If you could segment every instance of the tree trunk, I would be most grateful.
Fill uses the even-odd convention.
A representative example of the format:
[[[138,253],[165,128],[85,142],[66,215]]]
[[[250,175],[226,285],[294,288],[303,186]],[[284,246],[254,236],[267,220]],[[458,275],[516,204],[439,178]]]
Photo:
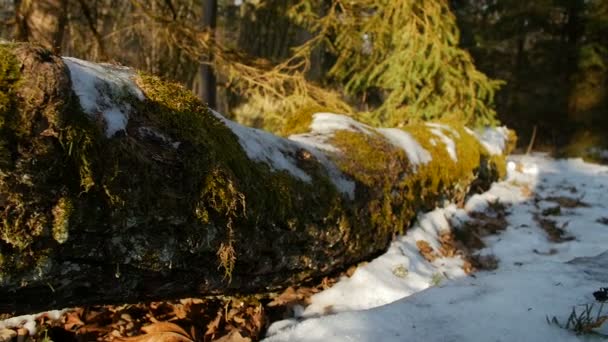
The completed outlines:
[[[206,63],[201,64],[199,68],[200,80],[199,98],[211,108],[216,108],[216,77],[212,67],[209,63],[213,60],[213,55],[209,52]],[[203,29],[208,30],[210,34],[214,36],[215,32],[217,16],[217,0],[203,0],[203,19],[202,23]]]
[[[283,139],[261,131],[240,126],[212,112],[183,87],[125,69],[60,58],[43,49],[20,45],[0,45],[0,96],[0,148],[0,306],[0,312],[20,313],[84,304],[120,302],[234,292],[245,293],[269,291],[334,272],[384,251],[395,233],[403,233],[418,211],[432,208],[448,199],[462,199],[471,186],[488,185],[504,172],[504,156],[487,152],[474,135],[459,126],[408,126],[405,131],[376,130],[342,116],[325,114],[314,117],[314,125],[324,129]],[[418,140],[419,148],[402,149],[398,137]],[[442,141],[453,139],[454,151]],[[302,133],[310,124],[310,117],[301,127]]]
[[[56,53],[60,53],[66,24],[67,18],[67,8],[68,0],[22,0],[15,3],[20,7],[17,8],[18,32],[18,39],[39,44]]]

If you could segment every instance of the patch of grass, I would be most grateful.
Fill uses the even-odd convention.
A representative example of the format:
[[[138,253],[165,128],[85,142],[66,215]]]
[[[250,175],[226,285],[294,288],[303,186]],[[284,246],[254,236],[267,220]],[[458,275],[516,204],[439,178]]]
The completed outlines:
[[[445,278],[442,274],[438,273],[434,273],[431,279],[431,286],[439,286]]]
[[[570,314],[565,324],[561,323],[554,315],[550,320],[549,316],[546,317],[547,323],[551,325],[555,325],[561,328],[573,331],[578,335],[589,334],[599,335],[607,337],[607,335],[601,334],[594,330],[601,327],[608,319],[608,315],[603,311],[604,307],[604,303],[602,303],[596,308],[595,304],[588,304],[580,305],[578,311],[576,306],[573,306]]]
[[[392,272],[396,277],[401,278],[406,278],[409,272],[405,265],[401,264],[399,265],[398,265],[392,269]]]

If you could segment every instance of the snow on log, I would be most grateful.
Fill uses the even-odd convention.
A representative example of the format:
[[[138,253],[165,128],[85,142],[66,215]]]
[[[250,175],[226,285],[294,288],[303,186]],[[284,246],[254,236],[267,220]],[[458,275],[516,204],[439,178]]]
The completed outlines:
[[[235,123],[210,110],[183,87],[122,67],[57,57],[43,49],[27,45],[0,44],[0,238],[0,312],[20,313],[83,304],[118,302],[209,294],[264,292],[331,273],[384,251],[395,233],[403,233],[418,213],[449,201],[460,201],[473,188],[485,187],[504,174],[504,160],[512,135],[504,129],[476,133],[457,125],[443,124],[414,125],[399,129],[376,129],[339,114],[316,113],[301,133],[286,139]]]

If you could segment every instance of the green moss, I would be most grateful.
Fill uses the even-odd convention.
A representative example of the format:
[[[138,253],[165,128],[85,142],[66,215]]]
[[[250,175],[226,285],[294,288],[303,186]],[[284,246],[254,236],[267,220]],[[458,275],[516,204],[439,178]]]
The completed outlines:
[[[6,113],[11,109],[12,96],[15,84],[19,81],[20,77],[19,65],[17,60],[10,50],[12,46],[4,44],[0,44],[0,113]]]
[[[344,154],[339,160],[339,167],[348,174],[361,183],[367,186],[371,187],[388,178],[395,177],[393,173],[398,172],[397,168],[407,169],[408,163],[404,152],[400,149],[396,148],[380,136],[369,135],[365,134],[342,130],[335,133],[332,140],[332,144],[342,150],[350,152]]]
[[[402,190],[399,185],[404,171],[408,169],[409,163],[403,150],[395,147],[379,135],[370,135],[346,131],[337,131],[332,139],[332,144],[344,152],[337,160],[337,164],[341,171],[358,182],[362,190],[358,195],[366,207],[360,209],[361,213],[369,216],[373,225],[378,227],[379,231],[392,234],[395,227],[405,227],[411,217],[405,217],[396,211],[403,206]]]
[[[288,117],[285,121],[284,125],[282,125],[281,130],[279,134],[286,137],[294,134],[298,134],[305,133],[310,131],[310,127],[313,121],[313,115],[316,113],[328,112],[327,108],[312,106],[314,107],[305,108],[301,109],[298,113]]]
[[[2,271],[12,274],[36,274],[48,269],[52,244],[67,242],[73,208],[72,201],[79,193],[80,177],[77,170],[82,164],[83,176],[92,179],[91,168],[83,158],[88,147],[87,141],[79,139],[95,125],[88,121],[78,106],[68,94],[62,93],[70,88],[60,78],[47,80],[63,86],[52,90],[58,92],[49,96],[39,84],[46,81],[33,72],[38,66],[35,61],[52,62],[50,53],[42,49],[29,47],[22,44],[7,45],[0,44],[0,195],[3,199],[0,232],[0,252],[5,261]],[[22,65],[14,55],[28,55],[30,63],[22,67],[30,73],[21,74]],[[45,72],[63,77],[58,68],[44,68]],[[37,107],[40,99],[44,99],[44,108]],[[59,98],[56,94],[64,94],[66,98]]]
[[[323,204],[328,199],[340,199],[341,197],[327,177],[323,168],[313,159],[302,157],[297,166],[313,177],[312,183],[307,183],[295,178],[286,171],[274,171],[265,163],[250,161],[233,132],[228,128],[188,91],[177,85],[165,82],[155,77],[140,74],[138,82],[149,101],[138,111],[145,113],[150,125],[169,135],[173,141],[186,142],[189,146],[180,150],[180,158],[183,162],[183,182],[191,187],[188,200],[190,213],[183,213],[197,218],[199,225],[192,228],[201,230],[205,238],[216,250],[220,266],[229,280],[234,270],[238,269],[238,253],[250,253],[267,247],[251,245],[257,243],[250,237],[256,234],[272,234],[268,227],[293,230],[295,234],[309,234],[308,228],[311,224],[318,229],[318,220],[328,217],[328,209]],[[238,231],[233,231],[232,226],[239,226]],[[187,233],[197,235],[198,230]]]
[[[203,223],[209,223],[209,209],[219,213],[223,213],[228,217],[235,217],[246,213],[246,207],[245,196],[241,193],[237,191],[233,182],[230,178],[223,174],[219,168],[209,173],[203,184],[201,196],[201,202],[207,204],[209,207],[197,207],[196,210],[197,215]]]
[[[52,233],[53,237],[57,242],[61,244],[67,241],[69,234],[70,222],[70,218],[74,209],[73,205],[72,200],[66,197],[62,197],[54,207],[52,211],[53,215],[53,222]]]
[[[424,124],[408,125],[405,130],[413,136],[432,156],[432,162],[416,166],[411,165],[403,150],[392,145],[380,135],[370,135],[346,131],[337,131],[330,143],[344,152],[335,158],[342,172],[350,176],[358,182],[360,190],[358,194],[364,206],[356,211],[363,215],[369,215],[372,224],[380,229],[403,233],[418,210],[430,210],[447,199],[458,202],[463,200],[468,192],[470,183],[479,177],[481,172],[485,172],[482,177],[487,184],[505,174],[505,156],[490,156],[476,138],[466,132],[463,126],[449,123],[451,130],[442,130],[444,134],[455,142],[457,161],[451,158],[444,143]]]
[[[62,252],[79,260],[95,259],[102,255],[108,264],[124,265],[149,272],[160,272],[172,267],[198,274],[195,278],[221,282],[222,274],[230,287],[249,286],[238,282],[251,279],[251,274],[288,273],[293,282],[321,272],[329,272],[335,264],[349,263],[382,250],[395,232],[403,232],[419,210],[432,208],[445,199],[465,193],[468,183],[481,172],[484,159],[489,169],[501,162],[486,156],[476,141],[460,128],[456,128],[460,136],[452,135],[457,144],[458,164],[451,160],[442,142],[424,125],[407,128],[434,157],[428,165],[412,166],[405,152],[389,143],[381,135],[368,135],[345,131],[337,132],[330,143],[343,151],[333,157],[340,170],[356,182],[355,199],[348,199],[337,191],[324,168],[308,151],[298,150],[290,156],[312,179],[305,182],[285,171],[276,171],[265,163],[250,160],[233,132],[190,92],[182,87],[147,75],[139,75],[136,81],[147,97],[145,101],[120,97],[133,108],[125,134],[106,139],[101,128],[84,114],[77,101],[56,105],[49,123],[53,135],[45,136],[22,129],[18,133],[0,135],[10,140],[15,169],[1,167],[12,179],[0,183],[2,195],[8,194],[0,228],[0,253],[4,273],[27,274],[50,267],[58,242]],[[313,109],[286,129],[286,135],[308,130]],[[165,143],[141,133],[143,127],[163,135],[173,143]],[[99,237],[108,252],[91,247],[90,236]]]
[[[67,123],[66,127],[60,130],[60,142],[67,154],[67,157],[71,159],[78,169],[78,173],[80,186],[83,192],[89,191],[95,184],[92,161],[97,156],[94,156],[95,150],[93,142],[99,138],[99,134],[91,124],[82,120],[76,120],[72,119]]]
[[[15,57],[10,51],[10,45],[0,44],[0,167],[8,167],[10,164],[10,153],[4,132],[7,124],[14,115],[15,107],[15,89],[20,78],[19,64]]]

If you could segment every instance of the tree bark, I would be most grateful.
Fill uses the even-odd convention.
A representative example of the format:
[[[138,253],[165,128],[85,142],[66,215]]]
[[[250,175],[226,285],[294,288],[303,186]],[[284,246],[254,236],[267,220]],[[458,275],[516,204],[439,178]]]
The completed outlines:
[[[429,126],[420,125],[407,128],[433,159],[417,165],[406,152],[375,129],[352,122],[338,130],[299,135],[288,140],[261,131],[240,126],[210,112],[206,106],[184,88],[143,74],[129,73],[143,94],[129,92],[124,83],[113,90],[112,83],[126,72],[124,68],[99,65],[84,68],[90,72],[84,79],[72,64],[43,49],[24,45],[0,45],[0,95],[0,131],[0,312],[20,313],[85,304],[122,302],[214,294],[265,292],[332,273],[384,251],[395,233],[403,233],[419,211],[433,208],[447,199],[460,200],[472,188],[487,186],[504,172],[504,155],[490,155],[473,135],[458,126],[440,129],[455,141],[456,160]],[[127,126],[108,135],[111,120],[97,112],[109,108],[129,111]],[[96,85],[83,94],[82,80],[90,80],[94,76]],[[103,91],[96,106],[90,106],[92,92]],[[304,142],[319,141],[328,148],[321,151]]]
[[[211,108],[217,108],[216,103],[216,77],[213,69],[210,63],[212,62],[213,58],[212,53],[208,53],[206,63],[202,63],[199,68],[200,80],[201,80],[199,92],[199,98]],[[217,15],[217,0],[203,0],[203,18],[202,23],[203,29],[207,30],[213,37],[215,34]]]
[[[18,39],[39,44],[56,53],[60,53],[67,19],[67,8],[68,0],[22,0],[16,3],[19,7],[17,8],[18,32]]]

